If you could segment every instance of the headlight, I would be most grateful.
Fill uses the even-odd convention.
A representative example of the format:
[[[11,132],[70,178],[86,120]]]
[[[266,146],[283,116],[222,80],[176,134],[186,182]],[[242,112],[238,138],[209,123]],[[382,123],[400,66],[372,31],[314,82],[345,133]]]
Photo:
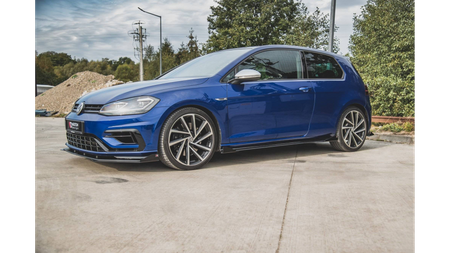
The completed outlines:
[[[160,100],[156,98],[149,96],[140,96],[142,97],[137,97],[121,100],[104,105],[101,109],[99,113],[105,115],[117,115],[115,116],[121,115],[142,114],[147,112],[155,106]]]

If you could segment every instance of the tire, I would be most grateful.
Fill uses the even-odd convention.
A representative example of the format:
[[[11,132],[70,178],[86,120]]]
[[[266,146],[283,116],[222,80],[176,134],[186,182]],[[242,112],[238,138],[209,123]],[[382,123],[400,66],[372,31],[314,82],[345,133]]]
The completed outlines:
[[[340,118],[338,123],[336,135],[337,139],[330,142],[331,146],[337,150],[342,151],[350,152],[359,150],[363,145],[365,141],[367,133],[367,122],[366,118],[363,113],[359,108],[353,107],[348,107],[342,114]]]
[[[162,127],[159,142],[159,156],[162,163],[171,168],[182,170],[189,170],[198,169],[207,164],[214,154],[217,144],[217,131],[213,121],[204,111],[193,107],[187,107],[178,110],[171,114],[166,120]]]

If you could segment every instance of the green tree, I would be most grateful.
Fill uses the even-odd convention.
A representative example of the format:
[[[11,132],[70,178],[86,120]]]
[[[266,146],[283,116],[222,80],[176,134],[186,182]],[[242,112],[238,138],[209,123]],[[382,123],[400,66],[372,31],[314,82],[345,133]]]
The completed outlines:
[[[324,15],[318,8],[311,14],[309,12],[306,6],[301,2],[299,2],[298,7],[298,14],[295,18],[292,28],[290,32],[286,37],[286,44],[293,45],[303,46],[317,49],[328,50],[329,40],[330,23],[330,19],[328,14]],[[339,50],[339,40],[335,35],[333,46],[333,52],[337,53]],[[339,27],[335,26],[334,30],[337,31]]]
[[[152,45],[148,45],[148,46],[144,48],[144,80],[149,80],[153,79],[157,76],[159,75],[159,56],[159,52],[156,51]]]
[[[125,64],[118,66],[114,74],[115,78],[122,81],[126,82],[133,81],[137,81],[139,72],[135,65],[134,64],[130,65],[125,63]]]
[[[72,62],[69,63],[63,66],[58,66],[54,67],[54,72],[57,77],[57,82],[58,84],[64,81],[73,74],[72,73],[75,64]]]
[[[54,69],[52,61],[50,56],[45,54],[41,54],[35,57],[35,73],[36,77],[35,77],[37,84],[57,85],[57,77],[55,73],[54,74]]]
[[[350,38],[350,47],[351,59],[365,82],[369,85],[373,110],[373,115],[400,116],[414,116],[415,93],[414,89],[415,81],[414,58],[414,0],[368,0],[367,4],[363,6],[361,14],[354,17],[354,32]]]
[[[186,37],[190,39],[189,40],[187,44],[185,45],[183,41],[175,56],[176,60],[176,65],[179,65],[191,60],[199,56],[200,56],[200,50],[198,45],[198,41],[196,36],[194,36],[194,30],[191,28],[189,31],[189,35]]]
[[[146,46],[148,47],[144,47],[144,61],[149,61],[147,62],[154,60],[154,59],[156,52],[153,46],[151,45]]]
[[[163,73],[173,68],[178,65],[176,61],[175,52],[171,43],[168,38],[165,38],[162,45],[162,71]],[[160,75],[160,69],[159,64],[160,60],[160,55],[159,50],[153,54],[152,59],[148,64],[144,64],[144,80],[150,80]]]
[[[90,71],[105,75],[110,75],[114,72],[108,62],[108,59],[104,59],[101,61],[90,61],[87,65],[87,70]],[[126,64],[130,65],[130,63],[123,63]]]
[[[200,56],[200,50],[198,44],[197,36],[194,36],[194,30],[191,28],[189,32],[189,37],[188,35],[189,40],[187,45],[188,51],[187,61],[188,61]]]
[[[292,0],[216,0],[217,6],[211,6],[212,13],[207,19],[209,23],[208,30],[210,36],[208,40],[208,52],[231,48],[272,44],[283,44],[286,36],[290,31],[297,15],[299,14],[299,3]]]
[[[189,48],[182,42],[180,47],[175,55],[176,60],[176,64],[179,65],[184,63],[188,61],[189,59]]]
[[[39,57],[47,57],[52,61],[52,65],[55,66],[63,66],[71,62],[75,62],[74,61],[71,56],[66,53],[57,53],[53,51],[49,51],[40,54]]]

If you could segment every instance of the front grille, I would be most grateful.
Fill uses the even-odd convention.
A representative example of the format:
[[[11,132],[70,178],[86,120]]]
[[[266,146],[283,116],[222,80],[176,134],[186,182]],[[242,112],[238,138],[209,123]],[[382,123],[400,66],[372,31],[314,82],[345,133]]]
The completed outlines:
[[[104,106],[103,105],[95,104],[85,104],[84,108],[82,112],[85,113],[99,113],[100,109]],[[72,112],[76,112],[77,108],[78,108],[79,104],[75,104],[72,110]]]
[[[91,151],[104,152],[109,150],[105,149],[106,147],[102,144],[94,137],[86,135],[75,134],[67,132],[67,134],[66,132],[68,144],[76,147],[82,149]]]

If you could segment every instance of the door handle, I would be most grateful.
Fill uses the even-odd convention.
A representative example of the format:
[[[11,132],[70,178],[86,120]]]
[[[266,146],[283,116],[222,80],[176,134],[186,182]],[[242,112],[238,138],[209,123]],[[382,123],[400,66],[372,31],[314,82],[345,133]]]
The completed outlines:
[[[309,92],[310,88],[311,87],[302,86],[304,87],[300,87],[299,90],[303,92]]]

